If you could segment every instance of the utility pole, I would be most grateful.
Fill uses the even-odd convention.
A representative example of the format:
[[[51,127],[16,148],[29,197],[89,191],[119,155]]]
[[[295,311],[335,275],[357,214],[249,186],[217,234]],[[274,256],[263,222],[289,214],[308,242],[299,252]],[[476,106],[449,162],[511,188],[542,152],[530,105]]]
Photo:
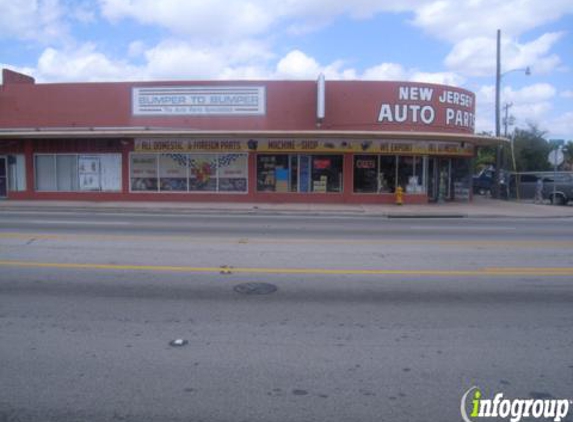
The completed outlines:
[[[496,78],[495,101],[495,136],[500,137],[500,96],[501,74],[501,30],[497,29],[496,58]],[[502,160],[503,160],[502,153],[502,146],[499,144],[496,148],[496,175],[493,194],[494,198],[500,198],[500,188]]]

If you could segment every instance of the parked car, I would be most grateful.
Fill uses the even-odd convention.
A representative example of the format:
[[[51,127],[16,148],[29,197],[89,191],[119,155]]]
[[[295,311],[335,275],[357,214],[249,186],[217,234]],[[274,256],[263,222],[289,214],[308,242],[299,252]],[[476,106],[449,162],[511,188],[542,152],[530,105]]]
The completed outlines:
[[[490,167],[482,170],[478,175],[473,176],[473,190],[474,194],[485,195],[489,195],[493,190],[495,181],[496,173],[494,169]],[[500,197],[507,199],[508,195],[508,190],[506,184],[507,176],[502,172],[500,183]]]
[[[509,184],[510,198],[515,199],[527,200],[531,200],[535,199],[536,192],[538,179],[543,178],[543,173],[526,173],[518,174],[512,173],[509,178]],[[519,196],[517,193],[517,184],[519,187]]]
[[[491,168],[487,168],[482,170],[478,175],[473,176],[473,190],[474,194],[486,195],[490,193],[492,189],[495,175],[495,171]]]
[[[552,204],[565,205],[571,200],[573,199],[573,174],[562,173],[561,174],[551,175],[545,175],[543,178],[543,198],[550,200]]]

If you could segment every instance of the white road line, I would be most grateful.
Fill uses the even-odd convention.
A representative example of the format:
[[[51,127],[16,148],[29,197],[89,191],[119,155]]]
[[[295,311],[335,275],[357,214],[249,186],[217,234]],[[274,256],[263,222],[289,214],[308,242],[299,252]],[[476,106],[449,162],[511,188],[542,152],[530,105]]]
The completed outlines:
[[[108,225],[123,226],[132,225],[132,222],[122,221],[113,221],[109,222],[95,221],[74,221],[52,220],[27,220],[26,223],[29,224],[52,225],[71,225],[69,226],[78,225],[95,225],[110,226]]]
[[[466,226],[462,225],[458,226],[459,225],[449,226],[437,226],[408,226],[409,229],[414,230],[455,230],[462,231],[466,230],[485,231],[485,230],[492,231],[496,231],[503,230],[512,231],[519,229],[516,227],[508,227],[492,226],[494,227],[484,225],[482,226]]]

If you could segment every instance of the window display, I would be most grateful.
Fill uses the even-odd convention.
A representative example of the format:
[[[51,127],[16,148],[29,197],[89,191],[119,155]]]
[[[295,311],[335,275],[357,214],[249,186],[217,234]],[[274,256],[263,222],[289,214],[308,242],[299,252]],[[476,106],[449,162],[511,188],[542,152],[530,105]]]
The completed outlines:
[[[396,162],[397,160],[395,156],[383,156],[379,156],[379,172],[378,177],[379,189],[379,193],[393,193],[395,189],[396,185]]]
[[[159,174],[160,180],[159,185],[161,191],[188,191],[187,182],[188,156],[185,154],[162,154],[159,158]]]
[[[312,191],[321,193],[332,192],[342,192],[342,165],[343,161],[342,156],[334,155],[312,156]]]
[[[210,192],[217,192],[217,154],[212,155],[191,155],[189,158],[190,176],[189,181],[189,191]]]
[[[151,154],[133,154],[131,157],[130,176],[131,182],[131,191],[158,191],[157,176],[157,155]]]
[[[452,168],[453,190],[453,199],[461,201],[470,201],[470,187],[472,179],[470,169],[470,161],[466,159],[452,159]]]
[[[248,156],[245,154],[219,154],[218,159],[218,169],[219,191],[222,192],[247,192],[248,164]]]
[[[277,155],[258,155],[257,160],[257,191],[262,192],[277,192],[281,193],[292,192],[311,192],[322,193],[342,191],[342,155],[331,155],[279,154]]]
[[[374,193],[378,192],[378,156],[374,155],[356,155],[354,158],[354,193]]]
[[[248,154],[140,154],[131,154],[131,192],[142,192],[146,191],[155,192],[159,191],[166,192],[247,192],[248,186]]]
[[[78,165],[79,171],[79,186],[81,191],[100,191],[101,187],[100,180],[101,169],[100,164],[100,160],[98,156],[80,156]],[[58,171],[61,169],[60,163],[58,160]],[[64,157],[58,157],[59,159]]]

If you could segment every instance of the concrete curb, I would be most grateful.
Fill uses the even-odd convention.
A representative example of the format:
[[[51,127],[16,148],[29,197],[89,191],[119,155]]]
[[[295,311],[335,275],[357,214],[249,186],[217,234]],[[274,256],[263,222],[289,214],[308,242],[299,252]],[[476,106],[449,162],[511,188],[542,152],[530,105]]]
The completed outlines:
[[[479,207],[475,210],[456,211],[449,209],[431,211],[393,210],[388,209],[374,210],[361,208],[345,209],[318,209],[270,208],[255,205],[248,207],[234,209],[214,206],[210,207],[186,208],[182,207],[176,208],[168,208],[158,203],[154,206],[138,206],[132,203],[128,206],[103,204],[96,203],[83,205],[75,204],[44,204],[35,202],[26,205],[16,204],[12,205],[8,203],[0,204],[0,213],[5,212],[40,212],[69,213],[80,212],[130,214],[195,215],[215,214],[222,215],[251,215],[270,216],[275,215],[308,216],[373,217],[393,219],[436,219],[495,218],[536,219],[563,218],[573,218],[573,213],[560,213],[553,215],[532,215],[528,213],[520,213],[508,210],[504,212]]]

